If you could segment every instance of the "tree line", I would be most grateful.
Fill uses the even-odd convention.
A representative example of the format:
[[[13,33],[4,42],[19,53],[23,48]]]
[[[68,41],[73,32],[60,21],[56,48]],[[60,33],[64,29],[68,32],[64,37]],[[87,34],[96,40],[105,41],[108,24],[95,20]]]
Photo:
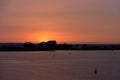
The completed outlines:
[[[56,44],[58,43],[54,40],[50,40],[52,41],[42,42],[35,44],[31,42],[25,42],[23,45],[23,47],[15,46],[16,47],[10,46],[4,46],[0,47],[0,51],[48,51],[52,50],[50,51],[61,50],[120,50],[120,45],[118,44],[65,44],[67,43],[61,44]]]

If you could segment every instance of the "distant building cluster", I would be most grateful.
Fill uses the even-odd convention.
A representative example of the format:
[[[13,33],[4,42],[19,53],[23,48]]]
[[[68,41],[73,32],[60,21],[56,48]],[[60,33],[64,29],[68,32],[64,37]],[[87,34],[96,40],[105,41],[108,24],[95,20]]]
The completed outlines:
[[[56,50],[120,50],[120,44],[64,44],[66,43],[62,44],[56,44],[58,43],[54,40],[50,40],[52,41],[43,42],[36,44],[30,43],[32,42],[18,43],[0,43],[0,51],[41,51]]]

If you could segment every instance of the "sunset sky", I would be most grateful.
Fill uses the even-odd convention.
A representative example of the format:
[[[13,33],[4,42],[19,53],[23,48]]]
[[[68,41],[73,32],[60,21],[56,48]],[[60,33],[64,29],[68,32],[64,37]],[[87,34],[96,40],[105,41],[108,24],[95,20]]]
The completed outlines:
[[[70,43],[120,43],[120,0],[0,0],[0,42],[24,42],[28,41],[33,42],[37,42],[51,40],[55,40],[59,43],[65,43],[63,42]]]

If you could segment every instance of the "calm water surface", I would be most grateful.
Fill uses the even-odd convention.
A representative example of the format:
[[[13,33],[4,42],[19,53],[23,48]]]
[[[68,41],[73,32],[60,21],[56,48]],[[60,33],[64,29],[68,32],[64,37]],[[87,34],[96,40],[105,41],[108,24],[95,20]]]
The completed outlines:
[[[41,52],[0,52],[0,80],[120,80],[120,51],[65,51],[45,52],[39,51]],[[97,73],[95,76],[94,72],[96,66],[97,68]]]

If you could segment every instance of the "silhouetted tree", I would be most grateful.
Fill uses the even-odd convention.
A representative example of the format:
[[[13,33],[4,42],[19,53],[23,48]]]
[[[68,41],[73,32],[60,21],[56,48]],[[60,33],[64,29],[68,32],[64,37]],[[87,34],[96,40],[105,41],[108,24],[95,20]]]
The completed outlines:
[[[47,43],[46,42],[42,42],[37,44],[39,50],[48,50]]]
[[[38,43],[38,46],[46,46],[48,44],[45,42],[40,42],[42,43]]]
[[[52,49],[56,49],[57,45],[56,41],[54,40],[49,41],[47,42],[47,46],[48,46]]]
[[[35,49],[35,45],[33,43],[29,42],[25,42],[24,44],[24,48],[27,49]]]

